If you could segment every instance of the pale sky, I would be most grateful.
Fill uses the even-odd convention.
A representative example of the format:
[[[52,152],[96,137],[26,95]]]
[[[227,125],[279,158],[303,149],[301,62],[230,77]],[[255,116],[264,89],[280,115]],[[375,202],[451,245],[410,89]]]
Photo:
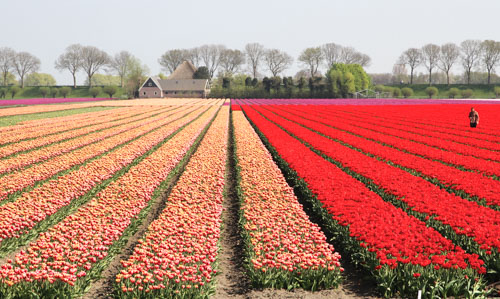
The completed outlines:
[[[54,68],[54,62],[67,46],[74,43],[96,46],[111,55],[123,50],[129,51],[150,68],[152,74],[157,74],[162,70],[157,60],[166,50],[178,48],[190,48],[206,44],[223,44],[228,47],[242,50],[248,42],[258,42],[269,48],[278,48],[292,55],[295,60],[293,67],[284,72],[291,77],[301,68],[296,59],[303,49],[331,42],[351,47],[370,56],[373,64],[366,69],[370,73],[391,72],[394,63],[402,52],[411,47],[420,47],[428,43],[443,44],[449,42],[459,43],[467,39],[487,39],[500,40],[500,0],[494,0],[319,0],[300,1],[296,0],[214,0],[210,1],[196,0],[134,0],[0,0],[0,47],[8,46],[17,51],[27,51],[41,59],[41,72],[53,74],[59,84],[72,84],[69,72],[60,72]],[[86,75],[79,73],[77,84],[83,84]],[[455,71],[462,72],[458,66]]]

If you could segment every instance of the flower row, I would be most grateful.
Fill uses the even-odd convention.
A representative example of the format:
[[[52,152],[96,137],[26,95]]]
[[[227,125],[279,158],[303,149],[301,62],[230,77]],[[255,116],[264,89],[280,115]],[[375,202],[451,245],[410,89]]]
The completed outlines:
[[[78,169],[48,181],[39,187],[24,193],[15,201],[4,204],[0,212],[0,247],[11,238],[19,238],[40,222],[85,194],[102,182],[112,177],[115,173],[141,156],[181,127],[196,118],[202,111],[196,113],[192,113],[186,117],[175,120],[162,126],[157,130],[141,136],[137,139],[116,150],[106,154],[98,159],[87,163]]]
[[[239,189],[239,194],[241,198],[241,219],[247,248],[248,262],[248,271],[254,283],[262,287],[289,288],[301,287],[307,289],[327,288],[336,286],[339,282],[342,269],[339,262],[340,255],[334,252],[334,247],[326,242],[326,237],[317,225],[312,223],[295,196],[292,188],[288,185],[279,169],[242,112],[233,110],[234,129]]]
[[[182,175],[169,195],[164,209],[156,220],[150,224],[147,231],[127,261],[121,261],[123,268],[116,278],[118,297],[143,298],[148,296],[152,298],[191,297],[205,297],[212,291],[220,232],[227,149],[229,111],[228,107],[223,107],[211,125],[196,151],[190,159]]]
[[[27,294],[36,294],[43,297],[49,294],[55,297],[70,297],[83,291],[89,284],[91,280],[96,278],[112,257],[107,255],[117,251],[124,243],[120,242],[127,233],[127,228],[137,226],[147,214],[140,211],[148,211],[156,188],[165,180],[190,148],[216,111],[216,107],[212,106],[201,116],[189,124],[123,175],[111,183],[86,204],[44,233],[25,250],[19,252],[13,261],[9,261],[0,268],[1,285],[0,292],[21,297]]]
[[[4,176],[0,177],[0,200],[6,199],[8,195],[22,190],[27,187],[32,186],[37,182],[47,179],[56,174],[62,171],[83,163],[87,160],[102,154],[121,144],[134,139],[171,121],[180,117],[185,110],[180,110],[173,113],[166,112],[151,118],[144,122],[142,126],[130,130],[103,140],[93,144],[88,145],[71,152],[32,166],[33,167],[10,173]]]
[[[313,147],[356,173],[365,177],[388,193],[397,196],[399,200],[407,204],[414,211],[424,214],[441,223],[433,225],[439,230],[443,224],[452,227],[456,234],[469,237],[474,252],[481,255],[491,269],[499,270],[497,263],[500,258],[500,212],[477,204],[454,195],[425,180],[377,159],[369,157],[357,151],[325,137],[314,133],[301,125],[284,119],[268,112],[263,114],[281,126],[285,129]],[[452,236],[446,237],[456,239]]]
[[[244,110],[247,115],[275,149],[283,160],[282,167],[290,167],[304,182],[321,203],[317,205],[326,209],[331,216],[324,218],[331,232],[350,254],[353,261],[371,271],[384,295],[391,296],[398,292],[403,296],[415,296],[417,291],[426,285],[425,293],[434,292],[443,292],[443,288],[454,286],[455,292],[463,292],[472,285],[479,274],[485,272],[484,263],[477,254],[469,254],[418,219],[409,215],[384,200],[365,185],[345,172],[336,165],[326,160],[312,151],[299,141],[266,119],[253,109],[245,106]],[[322,209],[317,208],[318,214]],[[296,185],[300,186],[300,179]]]
[[[485,199],[488,205],[496,206],[500,206],[500,181],[489,178],[475,172],[462,171],[454,167],[448,166],[438,162],[403,152],[392,147],[383,145],[365,138],[354,135],[339,129],[334,128],[335,122],[316,116],[312,113],[305,114],[291,109],[268,106],[262,106],[268,110],[287,119],[298,123],[327,136],[332,139],[340,141],[383,159],[414,170],[418,171],[428,177],[437,179],[450,188],[454,190],[461,190],[466,192],[472,196],[476,196],[481,199]],[[258,110],[262,111],[259,106]]]
[[[0,174],[10,171],[16,170],[24,167],[71,151],[99,141],[140,126],[145,122],[159,112],[152,112],[125,119],[115,121],[111,119],[107,123],[75,130],[54,135],[47,136],[33,140],[23,141],[0,148],[0,155],[8,152],[9,154],[20,150],[25,150],[41,146],[45,146],[28,152],[18,154],[14,157],[10,157],[6,159],[0,160]]]

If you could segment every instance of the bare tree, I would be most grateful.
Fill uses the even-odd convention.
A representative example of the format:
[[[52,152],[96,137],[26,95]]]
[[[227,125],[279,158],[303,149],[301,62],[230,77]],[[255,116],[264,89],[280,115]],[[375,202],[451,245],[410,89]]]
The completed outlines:
[[[21,88],[24,88],[24,78],[27,74],[38,71],[40,67],[40,61],[38,58],[27,52],[18,52],[14,57],[13,63],[14,69],[20,78]]]
[[[342,46],[334,43],[327,43],[321,47],[324,59],[328,68],[330,68],[333,64],[341,62],[340,61],[342,48],[344,48]]]
[[[359,53],[361,52],[356,52],[353,58],[354,62],[353,63],[361,65],[363,67],[368,67],[371,63],[371,59],[367,54]]]
[[[131,60],[133,57],[133,55],[127,51],[122,51],[118,53],[114,55],[114,56],[111,60],[109,65],[111,70],[117,73],[120,78],[120,84],[122,88],[124,87],[125,83],[124,78],[125,80],[125,77],[128,73],[130,66]]]
[[[201,58],[200,56],[200,52],[198,47],[194,47],[196,48],[193,48],[186,50],[186,59],[189,60],[197,69],[200,65]]]
[[[257,76],[259,64],[260,64],[263,58],[265,51],[264,46],[258,43],[250,43],[245,46],[245,52],[247,59],[247,64],[251,67],[253,76],[253,78],[256,78]]]
[[[0,49],[0,70],[2,74],[3,82],[2,80],[2,85],[5,86],[7,85],[7,77],[10,71],[13,67],[13,63],[14,57],[17,53],[12,49],[7,47],[3,47],[1,48]]]
[[[264,59],[267,65],[269,70],[273,76],[277,76],[286,69],[293,63],[293,58],[288,54],[277,49],[270,49],[265,52]]]
[[[238,71],[238,70],[242,64],[243,65],[245,61],[245,57],[244,53],[239,50],[226,49],[222,51],[222,52],[220,65],[224,73],[228,73],[233,74]]]
[[[323,54],[320,47],[313,47],[311,48],[307,48],[303,50],[298,59],[301,62],[309,69],[311,77],[317,76],[316,75],[319,66],[322,62],[324,58]]]
[[[209,71],[210,79],[212,79],[221,62],[221,60],[223,53],[227,48],[223,45],[204,45],[199,48],[201,60],[205,65]]]
[[[79,44],[74,44],[69,46],[68,46],[63,54],[61,54],[55,62],[55,68],[61,71],[66,69],[69,70],[72,75],[74,84],[73,85],[76,89],[76,74],[80,69],[82,65],[82,46]]]
[[[411,48],[403,52],[399,59],[399,64],[404,64],[409,66],[410,70],[410,84],[413,84],[414,72],[414,71],[422,62],[423,58],[421,50],[416,48]]]
[[[158,61],[165,71],[169,73],[173,73],[174,71],[184,60],[188,59],[187,54],[187,50],[181,49],[172,49],[174,50],[169,50],[166,52],[160,57]]]
[[[423,62],[429,73],[429,84],[432,84],[432,70],[436,67],[439,60],[440,52],[440,47],[434,44],[428,44],[422,47]]]
[[[357,51],[352,47],[343,47],[341,48],[340,57],[340,62],[343,63],[347,64],[351,64],[355,63]]]
[[[496,66],[500,60],[500,42],[495,41],[491,40],[486,40],[482,42],[482,60],[486,68],[488,75],[487,84],[490,84],[491,80],[491,73],[495,71],[494,70]]]
[[[84,46],[81,51],[82,53],[82,68],[86,73],[88,77],[88,82],[90,88],[92,84],[92,76],[98,71],[109,64],[110,60],[109,55],[105,52],[93,46]]]
[[[467,79],[467,84],[470,84],[471,76],[472,69],[477,66],[479,60],[481,55],[482,49],[481,41],[477,40],[466,40],[461,43],[460,49],[461,47],[461,61],[465,71]]]
[[[460,50],[458,46],[456,44],[452,43],[448,43],[442,46],[441,46],[438,64],[438,68],[445,72],[447,79],[447,85],[451,84],[450,83],[449,74],[450,70],[460,56]]]

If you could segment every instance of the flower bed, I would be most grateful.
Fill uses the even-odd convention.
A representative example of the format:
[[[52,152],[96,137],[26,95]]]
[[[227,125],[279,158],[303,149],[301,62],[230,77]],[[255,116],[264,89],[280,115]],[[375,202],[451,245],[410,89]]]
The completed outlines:
[[[317,214],[323,215],[323,219],[331,232],[350,255],[352,260],[370,271],[375,278],[382,293],[386,296],[400,295],[414,297],[418,291],[423,289],[424,295],[431,296],[436,294],[451,295],[469,292],[474,288],[481,288],[481,281],[479,273],[484,273],[483,261],[479,259],[477,254],[469,254],[418,219],[410,216],[369,190],[365,185],[310,150],[299,141],[265,119],[251,108],[244,108],[245,112],[282,159],[280,165],[288,170],[291,177],[296,173],[295,184],[302,187],[304,194],[310,194],[311,202]],[[314,201],[313,193],[321,203]],[[325,208],[330,215],[324,213],[321,207]]]
[[[302,205],[298,203],[292,188],[288,186],[283,176],[255,132],[241,112],[233,111],[234,130],[239,186],[239,193],[241,200],[241,218],[248,262],[247,267],[251,279],[256,286],[261,287],[286,288],[290,289],[299,287],[312,290],[336,287],[340,281],[340,274],[343,270],[339,264],[340,255],[334,252],[333,246],[326,243],[326,238],[317,225],[311,222],[304,211]]]
[[[152,223],[128,260],[122,262],[123,269],[117,276],[117,296],[121,298],[142,298],[205,297],[212,293],[214,288],[214,275],[216,271],[217,244],[220,236],[220,230],[227,150],[229,107],[223,107],[207,132],[195,153],[191,158],[178,182],[169,195],[164,209],[156,220]]]
[[[142,221],[150,207],[151,200],[155,195],[155,191],[168,177],[189,150],[199,135],[218,109],[212,105],[209,111],[185,127],[173,137],[159,147],[154,152],[132,168],[125,174],[110,184],[85,205],[44,233],[26,249],[17,254],[14,260],[1,267],[0,274],[1,279],[0,292],[4,296],[30,296],[34,295],[43,297],[52,296],[62,298],[81,295],[92,279],[96,278],[110,260],[111,256],[123,246],[128,234]]]

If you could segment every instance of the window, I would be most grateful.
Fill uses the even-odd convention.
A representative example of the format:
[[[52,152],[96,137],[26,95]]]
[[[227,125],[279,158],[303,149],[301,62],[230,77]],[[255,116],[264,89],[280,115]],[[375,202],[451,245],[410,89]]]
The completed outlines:
[[[151,81],[150,83],[149,81],[148,86],[150,86],[151,88],[152,85]]]
[[[157,95],[157,92],[155,90],[154,95]]]
[[[143,95],[146,95],[146,91],[145,92],[144,90]]]

